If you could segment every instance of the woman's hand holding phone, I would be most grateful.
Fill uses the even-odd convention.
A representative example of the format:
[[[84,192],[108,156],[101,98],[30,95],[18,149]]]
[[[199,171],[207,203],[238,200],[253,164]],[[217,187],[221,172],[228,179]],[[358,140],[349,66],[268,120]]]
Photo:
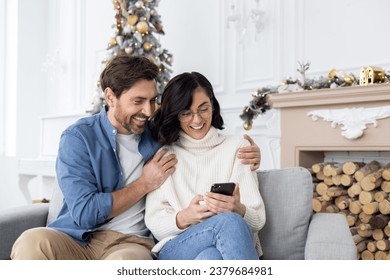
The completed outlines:
[[[176,218],[176,223],[179,229],[184,229],[192,225],[200,222],[216,214],[214,213],[209,211],[206,206],[200,202],[204,202],[204,197],[201,195],[196,195],[191,201],[187,208],[185,208],[177,213]]]
[[[207,204],[207,208],[212,212],[216,214],[227,212],[234,212],[244,216],[246,209],[245,205],[240,202],[240,195],[239,186],[237,182],[231,195],[222,194],[220,193],[210,192],[206,194]]]

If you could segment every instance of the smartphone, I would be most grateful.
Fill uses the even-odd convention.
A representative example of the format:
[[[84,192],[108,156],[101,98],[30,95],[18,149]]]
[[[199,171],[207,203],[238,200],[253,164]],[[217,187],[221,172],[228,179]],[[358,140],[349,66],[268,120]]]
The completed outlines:
[[[216,193],[227,195],[231,196],[233,193],[235,187],[235,183],[229,182],[227,183],[214,183],[211,187],[210,191]]]

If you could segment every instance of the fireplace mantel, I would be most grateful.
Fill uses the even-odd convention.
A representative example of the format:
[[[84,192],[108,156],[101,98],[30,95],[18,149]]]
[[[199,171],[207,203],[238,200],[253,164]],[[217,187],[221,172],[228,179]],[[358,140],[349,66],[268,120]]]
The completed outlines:
[[[390,84],[376,84],[367,86],[344,87],[333,89],[314,90],[295,93],[268,94],[268,101],[272,108],[280,109],[281,129],[281,167],[298,166],[310,167],[314,163],[323,161],[325,151],[390,151],[390,119],[385,113],[378,120],[374,117],[361,128],[361,135],[356,133],[348,138],[345,134],[350,134],[340,122],[330,120],[325,117],[314,121],[310,113],[317,112],[339,112],[343,110],[362,112],[380,110],[385,112],[390,109]]]
[[[304,107],[322,105],[333,105],[342,104],[347,105],[353,103],[378,102],[382,101],[387,102],[390,100],[390,84],[375,84],[373,85],[365,86],[341,87],[334,89],[326,89],[314,90],[292,93],[285,93],[268,95],[268,101],[273,108],[279,108]]]

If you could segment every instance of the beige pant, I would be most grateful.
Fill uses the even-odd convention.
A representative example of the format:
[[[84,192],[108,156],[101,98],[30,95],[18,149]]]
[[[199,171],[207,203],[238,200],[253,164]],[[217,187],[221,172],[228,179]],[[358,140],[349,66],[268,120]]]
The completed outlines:
[[[41,227],[31,229],[24,232],[16,241],[13,246],[11,254],[11,259],[16,260],[105,260],[151,260],[152,258],[150,251],[154,244],[151,239],[132,235],[127,235],[113,231],[99,231],[92,233],[90,242],[85,247],[66,234],[50,228]]]

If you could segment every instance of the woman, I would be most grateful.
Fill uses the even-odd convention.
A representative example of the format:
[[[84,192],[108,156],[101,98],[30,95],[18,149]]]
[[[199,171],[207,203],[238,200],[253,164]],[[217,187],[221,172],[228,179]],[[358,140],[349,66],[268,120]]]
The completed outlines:
[[[158,241],[153,250],[158,259],[259,259],[262,253],[257,233],[265,224],[265,211],[263,201],[259,192],[256,173],[236,159],[237,148],[250,145],[247,141],[235,136],[225,136],[217,131],[223,129],[223,120],[220,114],[220,106],[214,95],[210,82],[201,74],[193,72],[179,75],[173,78],[167,85],[162,96],[161,106],[151,121],[152,132],[161,145],[166,145],[169,149],[169,153],[175,153],[178,161],[175,173],[170,176],[160,188],[147,195],[145,223]],[[209,192],[212,183],[235,182],[235,188],[232,196]]]

